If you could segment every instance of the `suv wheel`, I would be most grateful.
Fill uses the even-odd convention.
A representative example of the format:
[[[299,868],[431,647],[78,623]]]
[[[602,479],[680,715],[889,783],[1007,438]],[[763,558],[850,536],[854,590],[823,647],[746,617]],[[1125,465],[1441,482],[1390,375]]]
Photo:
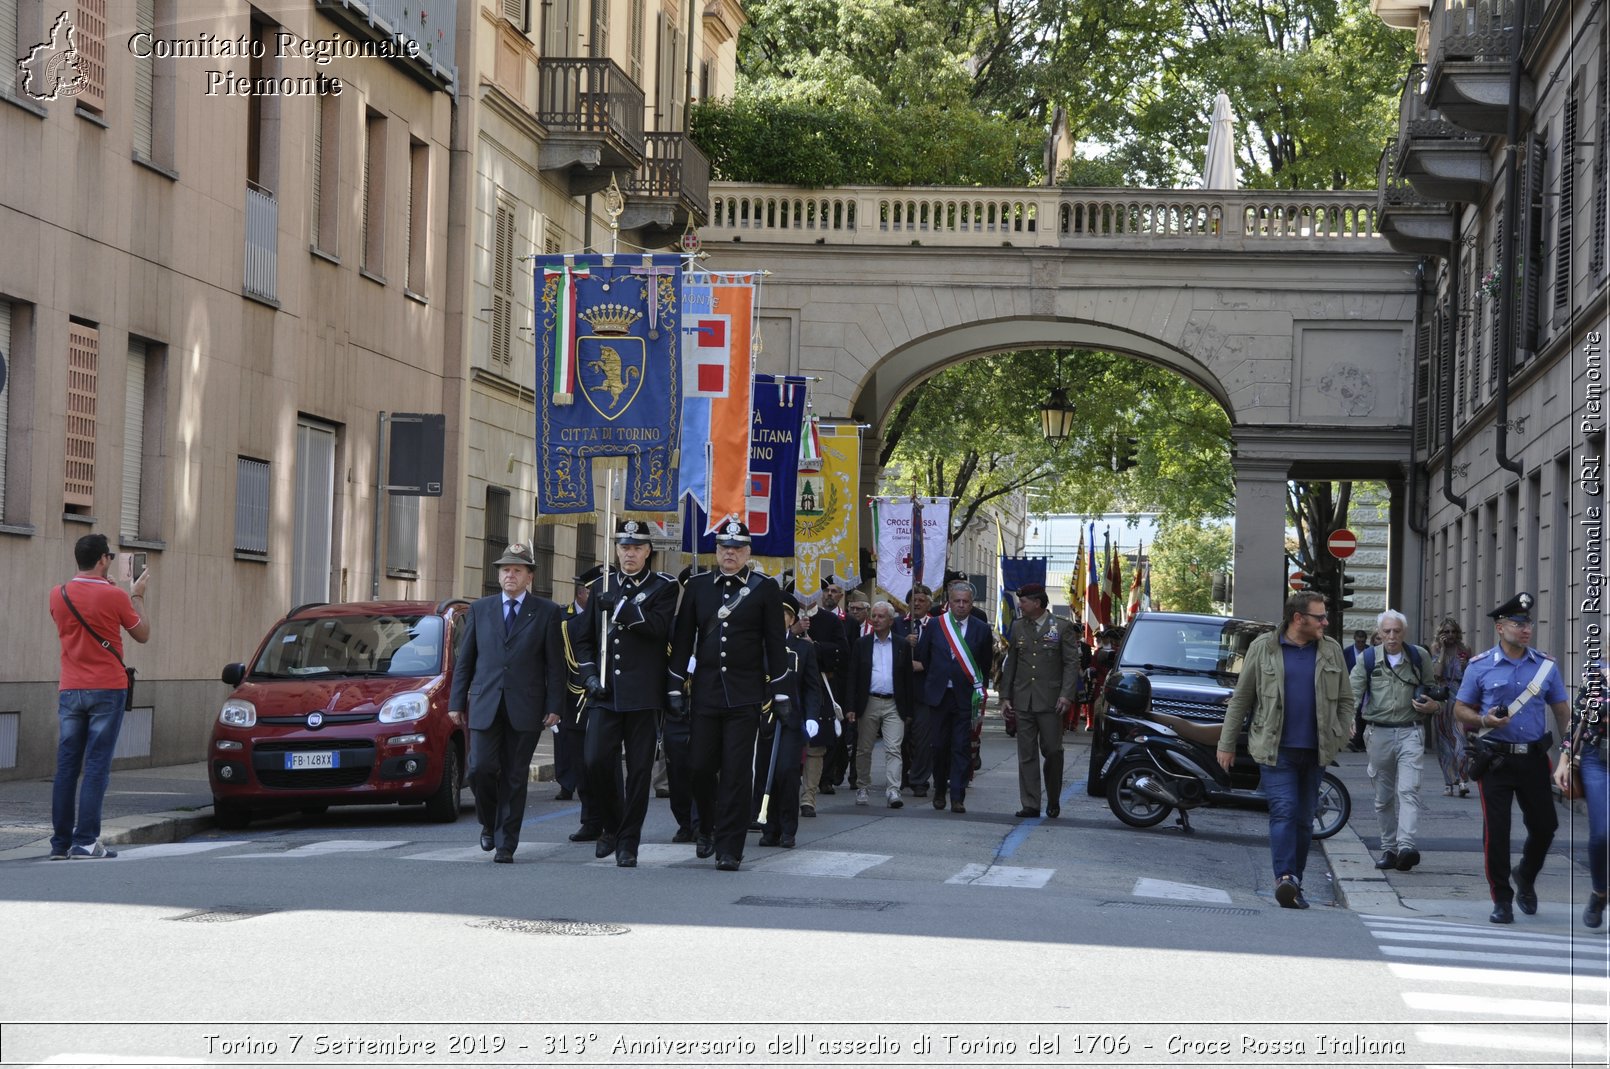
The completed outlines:
[[[443,771],[441,780],[437,789],[426,802],[425,809],[427,820],[438,823],[451,823],[457,821],[460,813],[460,797],[461,785],[457,745],[450,740],[444,748],[442,765]]]

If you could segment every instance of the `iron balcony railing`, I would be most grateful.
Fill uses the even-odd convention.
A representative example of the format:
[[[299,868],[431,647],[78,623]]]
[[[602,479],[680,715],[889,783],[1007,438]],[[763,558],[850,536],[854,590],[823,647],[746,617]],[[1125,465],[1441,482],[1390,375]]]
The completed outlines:
[[[341,10],[348,22],[363,29],[376,41],[387,42],[399,39],[414,42],[418,47],[418,57],[398,56],[395,62],[418,64],[446,86],[452,86],[456,79],[456,0],[319,0],[319,7]]]
[[[644,160],[627,185],[628,196],[651,200],[682,201],[694,209],[698,222],[701,226],[707,217],[710,200],[710,165],[707,157],[685,133],[655,131],[644,134]]]
[[[1493,62],[1507,61],[1511,54],[1511,40],[1515,29],[1517,0],[1432,0],[1431,5],[1427,53],[1433,67],[1443,61],[1470,61]],[[1525,31],[1529,34],[1539,25],[1545,5],[1544,0],[1530,0],[1527,6]]]
[[[640,158],[644,152],[644,93],[619,66],[607,58],[543,58],[539,63],[539,95],[537,119],[552,132],[582,134],[613,138]]]
[[[1400,101],[1399,144],[1412,139],[1434,139],[1467,140],[1478,143],[1482,141],[1481,136],[1472,134],[1450,122],[1426,103],[1427,69],[1425,64],[1417,63],[1412,65],[1406,78]]]
[[[245,194],[244,290],[248,295],[270,301],[277,301],[277,227],[278,215],[277,200],[272,192],[248,182]]]

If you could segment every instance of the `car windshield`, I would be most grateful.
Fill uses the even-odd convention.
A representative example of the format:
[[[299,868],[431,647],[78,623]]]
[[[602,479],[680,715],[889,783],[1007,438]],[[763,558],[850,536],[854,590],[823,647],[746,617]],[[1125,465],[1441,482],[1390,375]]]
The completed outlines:
[[[283,622],[271,635],[251,673],[259,677],[376,676],[430,676],[442,670],[442,620],[435,615],[411,616],[354,615],[295,619]]]
[[[1150,670],[1176,670],[1192,674],[1238,676],[1248,646],[1257,636],[1273,629],[1272,625],[1244,620],[1223,618],[1198,620],[1162,618],[1148,618],[1143,616],[1134,621],[1125,637],[1120,666]]]

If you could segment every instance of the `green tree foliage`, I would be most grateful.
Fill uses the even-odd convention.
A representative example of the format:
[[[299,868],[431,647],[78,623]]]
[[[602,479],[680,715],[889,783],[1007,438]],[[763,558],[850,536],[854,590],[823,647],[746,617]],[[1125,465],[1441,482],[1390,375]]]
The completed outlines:
[[[1230,569],[1233,558],[1233,535],[1230,525],[1205,522],[1174,522],[1163,526],[1148,554],[1151,564],[1151,587],[1154,608],[1171,611],[1212,613],[1218,611],[1212,599],[1212,581],[1216,573]]]
[[[952,497],[952,539],[987,505],[1032,487],[1037,510],[1088,514],[1158,512],[1176,518],[1220,517],[1229,511],[1234,491],[1228,459],[1229,429],[1227,415],[1209,396],[1174,373],[1120,355],[1081,350],[1063,354],[1047,351],[1010,353],[955,365],[917,385],[900,400],[886,427],[878,462],[892,473],[886,491]],[[1057,382],[1064,384],[1077,412],[1074,438],[1056,446],[1043,439],[1039,409]],[[1115,460],[1133,452],[1135,466],[1115,472]]]

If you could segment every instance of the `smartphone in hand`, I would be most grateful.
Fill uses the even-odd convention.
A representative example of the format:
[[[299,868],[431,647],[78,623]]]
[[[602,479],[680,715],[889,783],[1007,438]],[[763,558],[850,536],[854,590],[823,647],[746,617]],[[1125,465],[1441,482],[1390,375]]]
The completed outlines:
[[[130,583],[138,581],[147,569],[147,555],[144,551],[127,555],[130,561]]]

